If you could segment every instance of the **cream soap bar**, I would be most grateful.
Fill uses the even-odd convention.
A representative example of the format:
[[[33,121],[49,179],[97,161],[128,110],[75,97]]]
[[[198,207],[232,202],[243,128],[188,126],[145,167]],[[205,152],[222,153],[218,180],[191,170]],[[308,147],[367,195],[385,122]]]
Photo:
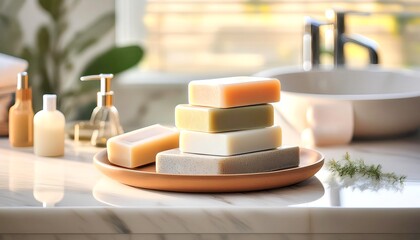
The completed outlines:
[[[272,127],[248,130],[218,133],[208,133],[184,130],[180,131],[180,138],[179,147],[182,152],[223,156],[228,156],[277,148],[277,147],[281,146],[282,140],[282,132],[280,126],[272,126]]]
[[[226,78],[190,81],[189,85],[189,104],[194,105],[205,106],[217,108],[226,108],[266,103],[277,102],[280,100],[280,81],[273,78],[251,77],[232,77]]]
[[[159,125],[154,125],[147,127],[130,132],[110,138],[107,142],[107,152],[109,161],[116,165],[128,168],[133,168],[150,163],[154,162],[157,153],[166,150],[177,148],[179,144],[179,134],[178,129],[166,127]]]
[[[274,119],[274,110],[272,105],[268,104],[257,105],[224,109],[194,106],[181,104],[175,108],[175,124],[180,129],[204,132],[222,132],[239,130],[261,128],[272,126]]]
[[[175,174],[188,174],[205,175],[228,174],[253,173],[271,171],[299,166],[299,147],[295,146],[293,147],[281,147],[276,149],[232,156],[225,157],[219,156],[204,155],[183,153],[178,149],[173,149],[158,153],[156,160],[156,170],[158,173]]]

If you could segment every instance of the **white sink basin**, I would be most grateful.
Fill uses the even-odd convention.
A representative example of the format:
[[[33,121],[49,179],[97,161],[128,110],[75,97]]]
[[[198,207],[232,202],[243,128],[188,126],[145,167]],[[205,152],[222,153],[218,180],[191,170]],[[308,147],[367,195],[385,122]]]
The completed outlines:
[[[352,129],[353,137],[386,137],[398,135],[414,131],[420,127],[420,73],[409,71],[393,71],[377,69],[357,70],[341,69],[304,71],[299,69],[280,68],[263,71],[255,75],[280,79],[282,90],[280,103],[275,105],[277,109],[285,119],[293,125],[297,130],[302,131],[309,127],[308,110],[315,105],[324,104],[334,105],[340,103],[350,104],[352,111],[350,116],[353,120]],[[326,117],[335,118],[340,122],[343,116],[335,116],[333,111]],[[337,105],[336,111],[341,105]]]

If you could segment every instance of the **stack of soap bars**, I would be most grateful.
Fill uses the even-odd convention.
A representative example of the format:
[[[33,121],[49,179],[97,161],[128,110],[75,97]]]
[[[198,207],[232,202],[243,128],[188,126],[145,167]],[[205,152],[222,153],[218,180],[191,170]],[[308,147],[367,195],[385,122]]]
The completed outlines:
[[[233,77],[219,79],[191,81],[188,88],[189,104],[178,105],[175,110],[175,124],[180,131],[179,140],[179,148],[169,150],[158,153],[156,157],[156,171],[160,173],[177,174],[230,174],[264,172],[286,168],[295,167],[299,164],[299,147],[282,147],[282,132],[280,126],[273,126],[274,118],[274,110],[272,105],[267,103],[278,102],[280,99],[280,83],[277,79],[253,77]]]

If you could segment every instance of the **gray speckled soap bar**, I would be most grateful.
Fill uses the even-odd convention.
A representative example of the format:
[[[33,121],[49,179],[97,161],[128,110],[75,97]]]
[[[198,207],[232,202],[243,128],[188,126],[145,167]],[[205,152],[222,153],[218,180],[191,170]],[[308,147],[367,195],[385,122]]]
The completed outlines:
[[[299,164],[299,147],[295,146],[291,147],[280,147],[276,149],[231,156],[217,156],[196,154],[182,153],[178,148],[161,152],[157,154],[156,161],[156,170],[158,173],[177,174],[206,175],[227,174],[251,173],[272,171],[286,168],[297,167]]]

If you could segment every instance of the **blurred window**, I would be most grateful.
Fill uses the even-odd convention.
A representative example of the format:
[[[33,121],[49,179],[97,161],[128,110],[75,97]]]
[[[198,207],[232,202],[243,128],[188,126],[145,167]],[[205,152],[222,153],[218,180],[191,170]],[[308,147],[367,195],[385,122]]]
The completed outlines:
[[[348,31],[365,35],[380,43],[380,52],[384,66],[406,65],[404,53],[401,49],[405,47],[401,35],[401,31],[408,31],[409,36],[414,35],[409,31],[419,33],[418,24],[420,19],[416,14],[420,12],[420,1],[350,0],[337,1],[303,0],[291,1],[231,0],[117,0],[117,42],[121,44],[134,41],[143,43],[148,55],[141,65],[142,69],[161,72],[197,74],[211,72],[248,74],[267,68],[301,64],[303,17],[307,15],[323,20],[327,9],[341,9],[372,13],[369,17],[355,15],[348,18]],[[359,58],[367,58],[363,51],[353,46],[349,46],[347,52],[355,56],[354,63],[363,62]],[[328,52],[332,47],[332,34],[325,32],[324,46],[326,63],[331,62],[328,58]],[[413,26],[406,25],[411,21]]]

